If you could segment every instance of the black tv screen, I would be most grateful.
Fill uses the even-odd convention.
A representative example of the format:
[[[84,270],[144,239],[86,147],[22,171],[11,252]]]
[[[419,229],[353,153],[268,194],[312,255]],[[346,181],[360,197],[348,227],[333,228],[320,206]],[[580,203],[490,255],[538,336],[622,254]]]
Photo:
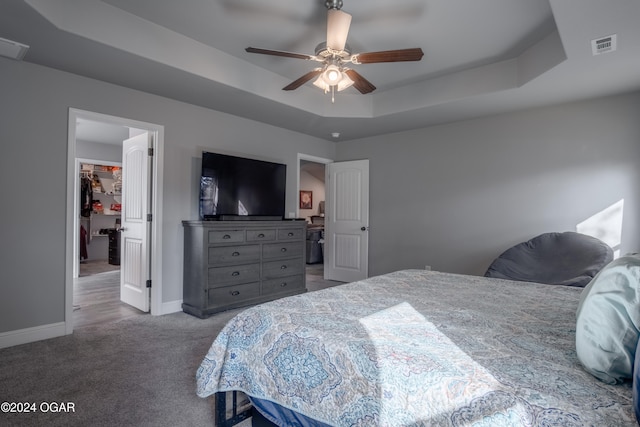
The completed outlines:
[[[285,211],[286,179],[286,165],[282,164],[208,152],[203,152],[202,159],[202,169],[200,187],[200,214],[202,219],[224,219],[228,217],[263,218],[283,219]]]

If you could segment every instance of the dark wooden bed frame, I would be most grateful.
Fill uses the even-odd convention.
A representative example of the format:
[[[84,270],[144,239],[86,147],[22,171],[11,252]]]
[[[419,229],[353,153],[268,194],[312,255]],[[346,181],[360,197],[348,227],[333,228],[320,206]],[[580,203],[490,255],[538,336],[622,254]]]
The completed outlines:
[[[215,427],[232,427],[249,418],[252,418],[252,427],[278,427],[263,416],[260,412],[253,407],[247,396],[243,393],[236,391],[228,392],[217,392],[214,397],[215,401]]]

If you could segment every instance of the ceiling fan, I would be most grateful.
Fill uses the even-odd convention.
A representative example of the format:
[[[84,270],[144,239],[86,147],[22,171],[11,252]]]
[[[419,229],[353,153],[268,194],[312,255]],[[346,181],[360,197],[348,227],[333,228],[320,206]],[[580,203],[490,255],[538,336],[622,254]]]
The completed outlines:
[[[374,91],[376,87],[356,71],[347,65],[352,64],[363,64],[408,61],[420,61],[424,54],[421,48],[415,48],[352,54],[350,48],[346,42],[352,17],[341,10],[343,4],[342,0],[328,0],[324,2],[328,10],[327,29],[327,40],[316,47],[314,55],[303,54],[250,47],[245,49],[248,53],[253,53],[308,60],[319,62],[323,65],[312,70],[283,88],[288,91],[295,90],[312,79],[316,78],[313,84],[327,92],[331,91],[333,103],[335,91],[341,91],[353,85],[363,95]]]

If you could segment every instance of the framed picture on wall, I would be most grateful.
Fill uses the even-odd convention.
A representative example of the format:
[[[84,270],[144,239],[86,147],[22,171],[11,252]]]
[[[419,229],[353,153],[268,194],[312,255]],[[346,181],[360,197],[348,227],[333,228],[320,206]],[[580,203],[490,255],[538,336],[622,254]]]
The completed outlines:
[[[302,190],[300,191],[299,200],[299,208],[302,209],[312,209],[313,205],[312,200],[312,191],[306,191]]]

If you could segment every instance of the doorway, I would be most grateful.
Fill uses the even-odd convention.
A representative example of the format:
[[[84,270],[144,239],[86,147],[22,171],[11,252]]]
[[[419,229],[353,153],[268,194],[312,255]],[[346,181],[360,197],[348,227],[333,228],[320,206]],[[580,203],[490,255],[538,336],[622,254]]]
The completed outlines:
[[[126,306],[120,302],[120,238],[118,228],[121,220],[122,170],[122,147],[118,140],[124,135],[129,133],[127,128],[79,119],[77,126],[76,146],[76,156],[91,156],[91,158],[76,158],[76,170],[79,170],[80,187],[78,205],[80,210],[79,223],[78,255],[74,257],[73,321],[76,328],[103,324],[142,314],[137,310]]]
[[[80,230],[78,255],[74,257],[74,279],[120,270],[119,250],[117,230],[120,223],[122,175],[122,147],[117,138],[129,129],[116,126],[108,128],[99,123],[82,120],[78,122],[76,158],[76,169],[79,170],[80,189],[78,194],[79,198],[76,202],[79,206],[80,212],[78,217],[79,223],[75,228]],[[97,142],[94,135],[102,130],[106,132],[100,134],[104,140],[113,142]],[[77,310],[77,301],[73,307]]]
[[[331,160],[308,155],[298,154],[298,190],[297,217],[306,219],[307,225],[306,256],[306,266],[307,288],[313,290],[317,287],[327,286],[324,276],[323,248],[324,242],[324,212],[325,190],[325,166],[333,161]]]
[[[152,243],[148,256],[149,260],[148,279],[152,285],[150,296],[151,315],[161,314],[161,243],[162,239],[161,224],[162,178],[163,126],[107,115],[74,109],[69,109],[68,182],[67,200],[68,204],[67,227],[73,232],[67,233],[66,252],[67,272],[66,276],[65,323],[67,333],[71,333],[74,325],[74,293],[74,285],[80,275],[80,160],[90,160],[95,164],[117,165],[122,163],[123,141],[141,133],[148,133],[154,137],[153,156],[150,161],[152,182],[147,195],[150,201],[149,212],[153,220],[150,224],[150,239]],[[120,294],[120,275],[116,268],[105,268],[109,270],[116,270],[103,277],[89,276],[95,278],[89,288],[90,292],[95,292],[95,288],[101,281],[111,289],[111,294]],[[120,303],[119,299],[113,306],[120,306],[116,310],[125,316],[139,312]],[[107,209],[117,208],[117,200],[112,200]],[[105,264],[109,266],[109,260],[107,255]],[[97,265],[96,270],[100,271],[101,267]],[[117,290],[113,289],[117,281]],[[101,232],[98,227],[94,232]]]

